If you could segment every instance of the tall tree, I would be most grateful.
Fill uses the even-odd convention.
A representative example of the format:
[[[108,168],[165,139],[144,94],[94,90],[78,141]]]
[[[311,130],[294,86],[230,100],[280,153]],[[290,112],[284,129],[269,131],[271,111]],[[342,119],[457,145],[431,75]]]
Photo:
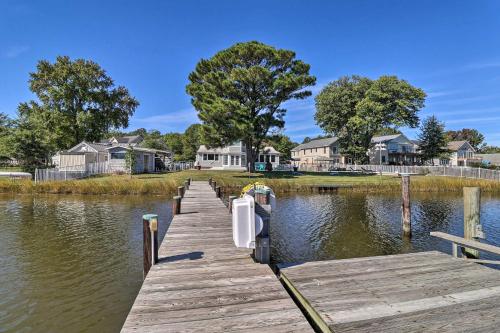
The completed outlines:
[[[162,135],[159,130],[152,130],[148,132],[137,132],[136,133],[131,135],[139,135],[143,136],[144,140],[141,144],[142,147],[160,150],[168,150],[169,148]]]
[[[291,160],[291,150],[298,145],[297,143],[292,141],[288,136],[281,134],[279,135],[275,135],[268,138],[267,143],[269,145],[273,147],[278,151],[281,153],[280,160],[281,161],[287,161]]]
[[[456,131],[450,130],[445,132],[445,134],[448,141],[459,141],[464,140],[469,142],[473,148],[477,151],[481,150],[486,145],[484,142],[485,136],[475,129],[464,128]]]
[[[168,133],[163,136],[164,140],[166,143],[168,148],[173,152],[175,161],[182,161],[183,159],[183,144],[182,140],[183,136],[181,133],[171,132],[172,133]]]
[[[189,76],[189,83],[186,88],[187,92],[192,96],[192,102],[203,125],[203,134],[205,142],[213,146],[221,146],[229,144],[238,140],[242,140],[246,146],[246,155],[252,171],[262,143],[270,130],[284,127],[284,116],[287,110],[282,107],[283,102],[292,99],[303,99],[311,95],[311,91],[304,89],[315,84],[316,78],[309,74],[310,65],[296,59],[293,51],[275,48],[256,41],[243,43],[239,43],[219,52],[209,59],[203,59],[197,64],[195,69]]]
[[[326,132],[339,137],[340,151],[344,154],[351,156],[358,162],[365,162],[367,158],[366,152],[370,146],[371,138],[379,131],[384,128],[406,126],[414,128],[418,126],[419,119],[417,113],[424,105],[426,94],[421,89],[414,87],[404,80],[400,80],[395,76],[382,76],[376,80],[358,76],[341,78],[328,84],[316,97],[316,110],[315,119],[319,126]]]
[[[29,86],[31,91],[38,97],[38,101],[23,103],[19,106],[20,117],[24,119],[33,117],[36,119],[29,125],[36,126],[41,120],[48,123],[40,125],[50,128],[52,143],[59,149],[68,149],[83,140],[92,141],[100,140],[104,134],[114,128],[127,127],[129,118],[134,112],[139,104],[137,100],[131,96],[126,88],[122,86],[115,87],[114,82],[98,64],[92,61],[81,59],[72,60],[66,56],[58,56],[54,64],[45,60],[39,61],[36,72],[30,74]]]
[[[13,129],[12,126],[12,122],[6,114],[0,112],[0,159],[4,160],[10,157],[12,154],[11,143],[10,145],[9,139],[12,134]]]
[[[199,147],[202,143],[202,135],[201,130],[202,124],[193,124],[188,127],[185,131],[182,137],[183,155],[183,160],[188,161],[194,161],[196,158],[196,154]]]
[[[419,147],[422,157],[423,161],[431,161],[434,166],[434,158],[443,156],[447,153],[446,144],[447,142],[444,129],[444,124],[437,119],[434,115],[425,119],[422,123],[420,128],[419,139]]]

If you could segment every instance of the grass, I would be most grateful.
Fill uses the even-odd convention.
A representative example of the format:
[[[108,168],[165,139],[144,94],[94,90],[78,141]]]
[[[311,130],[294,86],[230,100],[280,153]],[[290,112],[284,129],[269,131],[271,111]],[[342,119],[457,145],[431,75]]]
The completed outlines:
[[[206,171],[188,170],[180,172],[164,174],[126,175],[110,175],[78,180],[45,182],[36,184],[29,180],[14,180],[0,179],[0,192],[19,193],[92,194],[133,195],[173,195],[177,191],[177,186],[182,185],[185,179],[190,177],[194,180],[200,180],[207,181],[210,176],[228,192],[238,192],[243,186],[256,181],[262,182],[272,187],[275,193],[311,191],[311,185],[338,185],[350,187],[351,191],[382,192],[400,191],[400,180],[397,176],[361,175],[346,175],[332,176],[327,173],[305,173],[301,175],[294,175],[290,173],[260,173],[250,174],[242,172],[220,171]],[[433,176],[411,176],[411,191],[416,192],[444,192],[461,191],[464,186],[480,186],[484,192],[500,193],[500,182],[483,180]]]

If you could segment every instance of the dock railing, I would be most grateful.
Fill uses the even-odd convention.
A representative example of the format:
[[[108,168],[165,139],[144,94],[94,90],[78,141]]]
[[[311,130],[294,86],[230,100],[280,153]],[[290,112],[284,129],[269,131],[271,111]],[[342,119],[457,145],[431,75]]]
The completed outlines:
[[[481,251],[483,251],[495,254],[500,255],[500,247],[495,246],[488,244],[482,243],[475,240],[471,240],[441,232],[430,232],[430,235],[444,240],[450,241],[452,244],[452,253],[453,257],[458,258],[473,262],[485,264],[491,264],[500,265],[500,261],[496,260],[472,259],[467,258],[466,256],[462,256],[462,253],[464,253],[466,248]]]

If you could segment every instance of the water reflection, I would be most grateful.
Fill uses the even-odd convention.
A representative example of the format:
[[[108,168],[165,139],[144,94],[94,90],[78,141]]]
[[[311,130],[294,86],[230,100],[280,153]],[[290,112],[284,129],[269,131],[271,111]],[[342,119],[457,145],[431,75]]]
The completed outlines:
[[[160,234],[164,235],[167,222],[171,217],[170,206],[164,198],[126,197],[26,196],[7,197],[3,195],[0,199],[0,271],[0,332],[111,332],[119,330],[138,291],[142,280],[142,214],[152,212],[158,213],[160,217]]]
[[[346,258],[400,253],[430,250],[438,250],[451,253],[451,244],[429,236],[429,231],[441,231],[457,235],[463,235],[463,202],[460,194],[422,193],[412,195],[412,237],[409,242],[402,238],[401,217],[401,202],[399,193],[389,194],[346,193],[336,194],[316,194],[283,196],[279,198],[277,208],[273,213],[273,220],[271,225],[272,249],[273,260],[277,262],[290,262]],[[487,241],[500,246],[500,198],[483,195],[481,212],[483,225],[487,235]]]

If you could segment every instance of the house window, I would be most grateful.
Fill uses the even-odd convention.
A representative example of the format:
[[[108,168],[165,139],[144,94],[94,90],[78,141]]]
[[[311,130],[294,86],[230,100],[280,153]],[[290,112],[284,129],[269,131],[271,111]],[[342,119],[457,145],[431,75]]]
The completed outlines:
[[[223,163],[224,165],[228,165],[228,155],[223,155]]]
[[[316,147],[315,150],[316,154],[318,150],[317,149]]]
[[[271,162],[274,163],[275,163],[276,159],[275,160],[275,155],[271,155]]]
[[[246,155],[242,155],[241,158],[241,164],[242,166],[246,166],[247,162],[246,161]]]
[[[386,156],[382,156],[382,163],[385,163],[386,161]]]
[[[117,152],[109,154],[111,155],[111,159],[125,159],[125,152]]]
[[[203,160],[214,161],[214,160],[217,161],[219,160],[219,155],[215,154],[203,154]]]
[[[259,157],[259,162],[264,162],[265,161],[264,158],[265,158],[264,155],[260,154]]]
[[[335,146],[332,147],[332,152],[333,154],[337,154],[337,147]]]
[[[323,153],[326,154],[327,152],[327,147],[323,147],[325,148],[322,150],[324,150]]]

